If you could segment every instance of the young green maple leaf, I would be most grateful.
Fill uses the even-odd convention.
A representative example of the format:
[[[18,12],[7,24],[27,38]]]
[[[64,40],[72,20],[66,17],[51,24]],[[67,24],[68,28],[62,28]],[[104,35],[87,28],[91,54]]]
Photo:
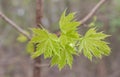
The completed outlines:
[[[51,62],[51,66],[56,65],[58,65],[59,69],[61,70],[64,66],[68,64],[70,67],[71,68],[72,67],[73,59],[73,55],[77,54],[76,53],[75,49],[73,49],[75,48],[69,45],[66,45],[65,48],[61,49],[60,56],[62,57],[54,56],[53,55]]]
[[[61,16],[59,23],[61,32],[62,32],[60,38],[60,42],[62,45],[67,44],[74,43],[75,45],[76,40],[78,40],[80,36],[80,34],[78,34],[77,29],[77,28],[80,24],[80,22],[75,21],[74,18],[75,13],[70,13],[67,15],[66,16],[66,12],[65,10]]]
[[[54,65],[58,65],[58,66],[60,70],[67,64],[71,67],[70,68],[72,67],[73,59],[73,55],[78,53],[76,53],[75,45],[80,36],[77,31],[77,28],[80,24],[80,22],[78,22],[74,20],[73,21],[75,13],[70,13],[67,15],[65,15],[66,11],[65,10],[61,17],[59,23],[61,32],[62,32],[60,37],[59,38],[60,45],[62,49],[60,51],[60,56],[62,57],[54,56],[52,58],[51,65],[53,66]]]
[[[75,21],[74,18],[75,13],[68,13],[70,14],[66,15],[66,10],[65,10],[62,15],[59,22],[60,28],[62,32],[62,33],[66,34],[68,32],[76,31],[78,26],[80,25],[80,22]]]
[[[92,57],[95,56],[97,58],[101,58],[102,56],[103,55],[108,56],[110,53],[110,49],[107,42],[104,41],[105,38],[109,36],[110,35],[103,34],[105,33],[99,32],[97,33],[95,29],[96,28],[92,28],[88,30],[84,37],[80,38],[79,49],[80,52],[83,50],[84,57],[85,55],[88,59],[92,60]]]
[[[59,47],[58,37],[54,34],[49,33],[47,30],[43,29],[39,29],[33,28],[32,30],[34,34],[34,35],[31,40],[30,42],[34,44],[36,44],[36,53],[35,51],[32,55],[32,58],[35,58],[41,55],[42,54],[44,54],[45,59],[46,58],[53,57],[51,56],[55,55],[59,56],[60,46]]]

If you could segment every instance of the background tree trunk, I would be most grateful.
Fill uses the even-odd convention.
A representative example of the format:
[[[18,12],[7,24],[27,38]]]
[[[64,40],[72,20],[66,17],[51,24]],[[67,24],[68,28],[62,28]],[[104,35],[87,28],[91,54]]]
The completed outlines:
[[[42,0],[36,0],[36,26],[37,28],[41,28],[40,24],[43,24],[41,23],[42,15]],[[36,64],[41,64],[41,58],[39,57],[35,59],[34,60],[34,64],[33,73],[33,77],[41,77],[41,68],[36,66]],[[36,48],[35,49],[36,51]]]

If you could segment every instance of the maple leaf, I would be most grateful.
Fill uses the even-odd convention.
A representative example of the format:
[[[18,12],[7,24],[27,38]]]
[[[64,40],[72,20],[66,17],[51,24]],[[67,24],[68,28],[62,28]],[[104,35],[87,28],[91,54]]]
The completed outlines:
[[[79,46],[79,50],[81,53],[83,49],[83,53],[88,59],[92,60],[93,55],[94,56],[98,58],[99,58],[103,57],[101,56],[104,55],[108,56],[110,53],[110,49],[107,42],[104,41],[105,38],[109,36],[109,35],[104,34],[103,32],[99,32],[97,33],[95,29],[96,28],[93,28],[89,29],[85,35],[85,37],[84,35],[81,39],[80,37]]]

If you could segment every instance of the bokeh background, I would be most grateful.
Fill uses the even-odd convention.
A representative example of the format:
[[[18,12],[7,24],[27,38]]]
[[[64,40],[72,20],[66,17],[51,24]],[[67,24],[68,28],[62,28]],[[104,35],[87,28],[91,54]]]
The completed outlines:
[[[113,35],[106,40],[111,43],[110,44],[111,50],[112,51],[110,56],[106,57],[104,57],[100,60],[96,60],[90,61],[81,54],[80,56],[76,56],[75,55],[72,70],[67,67],[66,67],[61,71],[60,71],[55,67],[43,66],[42,69],[42,77],[120,77],[120,27],[120,0],[107,0],[107,2],[96,12],[94,16],[97,16],[96,26],[98,27],[100,31],[103,31],[108,34]],[[16,40],[19,34],[16,30],[15,30],[7,23],[0,19],[0,77],[32,77],[33,69],[33,61],[27,53],[25,48],[27,42],[23,43],[21,43]],[[58,22],[61,14],[66,8],[70,9],[67,11],[73,12],[73,11],[77,12],[76,16],[78,20],[82,19],[94,6],[100,0],[44,0],[43,5],[44,3],[44,10],[42,22],[44,24],[45,28],[49,30],[50,32],[54,32],[58,30],[59,28]],[[0,10],[12,20],[18,24],[18,25],[24,29],[29,31],[29,28],[34,27],[35,23],[35,7],[36,5],[35,0],[0,0]],[[87,29],[86,27],[80,27],[80,34],[84,34]],[[49,59],[46,60],[42,58],[42,64],[49,64]],[[84,25],[87,25],[91,22],[93,18],[92,18]]]

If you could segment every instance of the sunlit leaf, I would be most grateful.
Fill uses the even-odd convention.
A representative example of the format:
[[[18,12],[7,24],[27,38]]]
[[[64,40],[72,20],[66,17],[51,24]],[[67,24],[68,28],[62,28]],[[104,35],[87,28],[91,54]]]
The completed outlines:
[[[109,35],[104,34],[103,32],[99,32],[97,33],[95,29],[96,28],[93,28],[89,29],[86,33],[84,37],[80,38],[79,45],[79,50],[81,53],[83,49],[83,53],[88,59],[92,60],[93,55],[94,56],[98,58],[101,58],[102,56],[103,55],[108,56],[110,53],[110,49],[107,42],[104,41],[105,38],[109,36]]]
[[[31,40],[31,42],[36,43],[36,52],[33,53],[32,58],[35,58],[41,55],[42,54],[44,54],[45,59],[46,58],[53,57],[51,56],[55,55],[59,56],[60,48],[59,44],[58,37],[54,34],[49,33],[47,30],[43,29],[34,29],[36,28],[32,29],[32,30],[34,34],[34,35]]]
[[[75,13],[71,13],[67,15],[66,16],[66,11],[64,11],[61,17],[59,22],[60,28],[62,32],[62,33],[73,32],[71,31],[76,31],[78,26],[80,25],[80,22],[75,21],[74,18]]]

